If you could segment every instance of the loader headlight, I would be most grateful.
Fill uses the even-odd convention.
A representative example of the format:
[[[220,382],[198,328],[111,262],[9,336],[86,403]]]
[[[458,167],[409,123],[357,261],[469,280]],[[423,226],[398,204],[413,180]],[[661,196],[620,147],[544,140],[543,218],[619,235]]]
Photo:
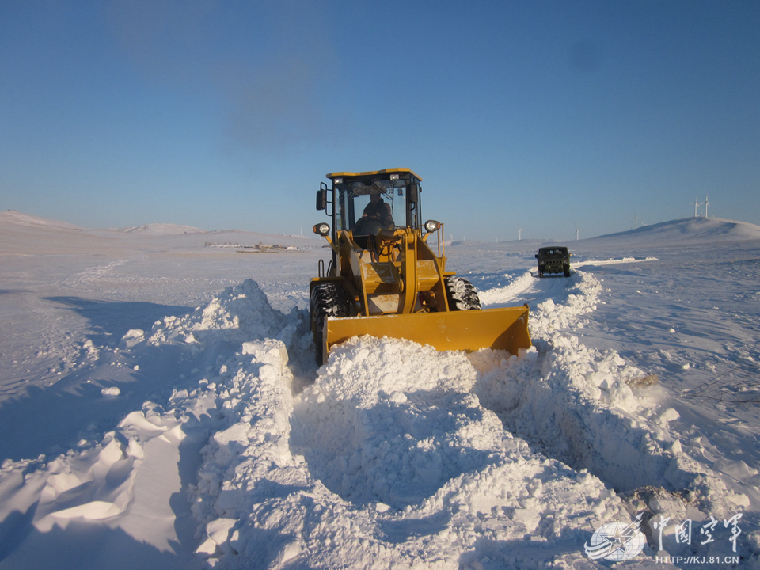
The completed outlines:
[[[313,233],[323,236],[327,236],[330,232],[330,228],[329,224],[323,222],[323,223],[316,224],[313,228]]]
[[[389,179],[392,180],[399,180],[399,174],[390,174]]]
[[[438,222],[434,220],[429,220],[425,222],[424,227],[427,232],[430,233],[435,231],[438,230],[441,224]]]

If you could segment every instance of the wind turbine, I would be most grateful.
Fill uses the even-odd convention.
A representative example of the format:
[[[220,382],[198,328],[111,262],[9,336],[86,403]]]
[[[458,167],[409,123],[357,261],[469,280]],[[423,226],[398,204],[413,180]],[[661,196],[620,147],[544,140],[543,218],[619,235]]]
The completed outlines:
[[[706,200],[704,204],[705,206],[705,218],[708,218],[708,212],[709,200],[709,196],[706,195]]]
[[[695,202],[693,203],[695,207],[695,210],[694,217],[698,217],[698,207],[702,205],[703,204],[698,202],[696,196],[695,198]]]
[[[632,220],[634,223],[634,227],[631,229],[638,229],[639,225],[639,220],[640,218],[636,213],[634,209],[634,219]],[[641,223],[640,221],[641,226],[646,226],[646,224],[642,221]]]

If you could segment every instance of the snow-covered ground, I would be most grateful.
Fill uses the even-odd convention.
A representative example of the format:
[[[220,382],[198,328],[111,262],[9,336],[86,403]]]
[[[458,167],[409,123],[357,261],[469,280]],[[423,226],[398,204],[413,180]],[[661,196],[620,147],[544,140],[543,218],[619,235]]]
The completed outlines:
[[[86,230],[13,212],[0,213],[0,430],[0,568],[249,568],[256,569],[355,568],[444,569],[648,567],[760,567],[760,474],[760,345],[760,227],[725,220],[681,219],[611,236],[566,243],[574,254],[571,278],[533,278],[538,241],[447,246],[448,266],[476,284],[485,308],[528,303],[534,348],[521,354],[440,352],[406,341],[362,338],[335,348],[327,365],[316,369],[308,329],[308,281],[328,252],[314,239],[154,225],[122,230]],[[600,558],[604,525],[636,522],[649,543],[632,560],[616,563]],[[242,255],[235,249],[208,245],[297,245],[297,250]]]

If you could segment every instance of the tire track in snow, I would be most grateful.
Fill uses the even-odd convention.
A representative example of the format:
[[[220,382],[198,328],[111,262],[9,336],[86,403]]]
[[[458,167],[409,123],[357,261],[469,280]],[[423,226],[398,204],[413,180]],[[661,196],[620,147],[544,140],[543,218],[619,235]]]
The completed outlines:
[[[536,277],[530,272],[526,272],[517,277],[509,284],[503,287],[494,288],[479,292],[479,297],[484,308],[494,308],[527,304],[532,307],[548,299],[560,301],[568,289],[576,285],[579,280],[577,272],[573,272],[571,278],[559,277],[548,277],[540,278]]]
[[[112,261],[106,264],[93,267],[72,275],[63,281],[63,285],[68,287],[77,288],[82,286],[86,286],[92,283],[98,283],[102,281],[103,277],[109,273],[115,268],[125,264],[131,260],[124,259]]]

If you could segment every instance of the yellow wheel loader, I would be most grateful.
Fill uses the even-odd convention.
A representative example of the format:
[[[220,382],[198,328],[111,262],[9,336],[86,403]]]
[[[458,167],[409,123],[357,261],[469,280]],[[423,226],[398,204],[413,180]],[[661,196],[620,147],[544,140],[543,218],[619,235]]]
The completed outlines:
[[[513,354],[531,345],[528,329],[528,306],[482,310],[476,290],[468,281],[447,270],[442,224],[434,220],[421,221],[421,178],[409,169],[387,169],[377,171],[356,173],[342,172],[326,174],[331,184],[322,183],[317,195],[317,210],[324,211],[331,219],[331,225],[325,222],[314,225],[313,232],[326,238],[332,249],[332,258],[326,270],[322,260],[318,267],[318,276],[310,282],[310,318],[318,366],[326,362],[331,347],[352,337],[365,335],[406,339],[442,350],[474,351],[487,347],[506,350]],[[430,242],[433,234],[437,236],[435,253]]]

